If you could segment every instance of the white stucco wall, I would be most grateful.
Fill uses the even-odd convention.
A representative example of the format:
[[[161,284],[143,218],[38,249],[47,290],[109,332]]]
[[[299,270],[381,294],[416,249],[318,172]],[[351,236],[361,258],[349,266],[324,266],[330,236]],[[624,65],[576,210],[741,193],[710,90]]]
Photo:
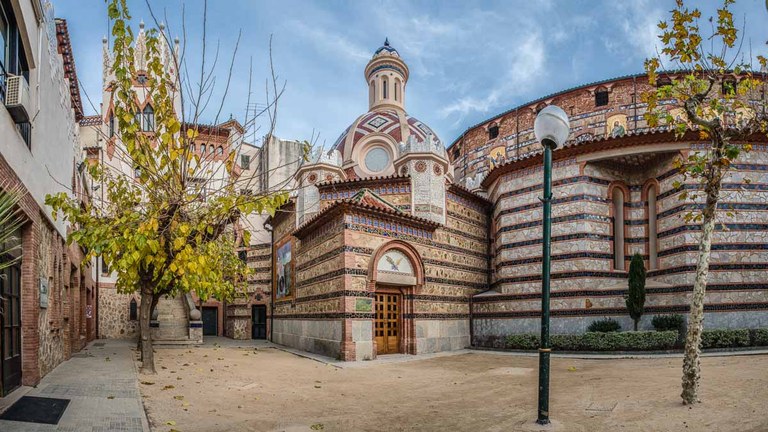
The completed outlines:
[[[71,186],[76,152],[78,148],[78,135],[67,82],[64,77],[61,57],[56,53],[55,24],[49,21],[53,16],[52,11],[46,14],[46,20],[39,23],[32,6],[32,0],[12,1],[30,66],[30,103],[28,107],[32,125],[31,148],[24,142],[6,108],[0,106],[0,152],[41,208],[45,209],[46,216],[62,235],[66,235],[65,224],[61,218],[54,222],[44,202],[47,193],[67,192]],[[49,40],[49,25],[53,26],[53,40]]]

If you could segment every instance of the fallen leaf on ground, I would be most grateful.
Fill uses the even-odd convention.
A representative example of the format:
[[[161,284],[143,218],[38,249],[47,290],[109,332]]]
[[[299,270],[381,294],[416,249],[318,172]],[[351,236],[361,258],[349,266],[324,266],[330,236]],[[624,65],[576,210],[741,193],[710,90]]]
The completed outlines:
[[[320,423],[316,424],[314,424],[311,426],[310,427],[311,430],[324,430],[324,425]]]
[[[183,400],[184,398],[184,396],[182,395],[178,395],[174,396],[174,399],[179,400]]]
[[[568,368],[568,371],[572,372],[577,370],[577,368],[573,366],[572,366]]]
[[[165,422],[166,425],[172,426],[176,425],[176,422],[172,420],[170,420]]]
[[[144,381],[139,382],[143,385],[153,385],[155,384],[154,382]]]
[[[162,390],[166,390],[173,389],[176,387],[172,385],[167,385],[163,387]]]
[[[115,397],[116,396],[111,395],[106,398],[110,400],[115,399]]]

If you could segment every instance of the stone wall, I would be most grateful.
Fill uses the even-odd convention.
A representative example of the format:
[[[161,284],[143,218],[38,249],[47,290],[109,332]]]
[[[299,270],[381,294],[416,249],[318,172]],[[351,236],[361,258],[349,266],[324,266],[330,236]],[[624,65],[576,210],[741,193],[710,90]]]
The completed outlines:
[[[537,112],[547,105],[554,104],[564,109],[569,116],[571,128],[570,144],[585,142],[610,137],[614,132],[614,125],[618,121],[624,133],[644,133],[650,130],[644,116],[647,106],[640,98],[641,94],[652,89],[645,75],[638,75],[589,84],[564,91],[508,110],[496,116],[470,127],[448,147],[457,182],[461,182],[468,177],[482,177],[490,171],[493,165],[505,161],[524,158],[541,150],[534,136],[533,125]],[[607,92],[607,103],[599,105],[596,98],[596,92]],[[750,95],[752,102],[765,103],[765,95]],[[660,106],[674,108],[671,100],[660,100]],[[497,136],[492,138],[491,129],[498,126]],[[496,157],[498,162],[491,162],[490,157]],[[673,117],[678,113],[673,111]]]
[[[642,255],[647,269],[645,316],[639,328],[650,329],[650,319],[655,314],[687,313],[698,254],[699,225],[685,222],[683,216],[701,205],[679,200],[683,189],[694,194],[698,185],[678,175],[671,162],[680,153],[672,152],[664,156],[661,150],[653,161],[633,170],[620,168],[620,157],[602,161],[589,161],[587,155],[576,158],[556,160],[553,172],[552,280],[551,285],[552,333],[577,333],[585,331],[591,322],[606,317],[618,319],[624,329],[632,329],[632,323],[627,314],[624,299],[629,261],[634,252]],[[756,144],[754,151],[742,155],[724,184],[717,229],[714,234],[705,306],[707,328],[755,327],[763,325],[768,311],[768,286],[763,282],[768,259],[765,249],[768,207],[768,147]],[[541,205],[536,202],[541,192],[542,168],[527,168],[501,176],[491,188],[491,197],[497,204],[494,214],[495,228],[493,291],[474,298],[473,308],[475,345],[492,345],[511,333],[536,333],[539,327],[541,276]],[[625,189],[623,270],[617,269],[614,260],[615,239],[612,188]],[[657,261],[651,262],[649,217],[656,215]],[[651,184],[658,188],[656,208],[650,209],[646,191]],[[699,150],[700,143],[682,143],[682,155]],[[748,185],[743,184],[743,177],[751,179]]]
[[[137,317],[140,306],[140,299],[138,295],[134,294],[118,294],[113,284],[100,283],[99,300],[99,332],[101,338],[112,339],[136,339],[140,333],[139,320],[130,320],[130,305],[131,299],[135,299],[137,304]]]

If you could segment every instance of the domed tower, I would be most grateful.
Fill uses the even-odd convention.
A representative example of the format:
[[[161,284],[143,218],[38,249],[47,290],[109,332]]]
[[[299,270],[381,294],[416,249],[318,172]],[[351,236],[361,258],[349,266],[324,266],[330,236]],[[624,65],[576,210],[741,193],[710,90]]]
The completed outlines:
[[[376,50],[365,69],[365,75],[369,96],[369,111],[361,115],[343,132],[333,146],[342,156],[342,167],[347,178],[368,178],[394,175],[399,173],[395,167],[395,161],[400,155],[400,145],[410,142],[426,142],[430,136],[433,144],[442,149],[442,144],[436,134],[426,124],[411,116],[405,110],[405,90],[409,75],[409,69],[396,49],[386,40],[382,46]],[[452,167],[449,166],[447,175],[452,179]]]
[[[369,89],[369,111],[381,108],[390,108],[405,112],[405,90],[409,74],[408,67],[401,58],[397,50],[392,47],[387,38],[382,46],[377,49],[365,69],[365,76]]]

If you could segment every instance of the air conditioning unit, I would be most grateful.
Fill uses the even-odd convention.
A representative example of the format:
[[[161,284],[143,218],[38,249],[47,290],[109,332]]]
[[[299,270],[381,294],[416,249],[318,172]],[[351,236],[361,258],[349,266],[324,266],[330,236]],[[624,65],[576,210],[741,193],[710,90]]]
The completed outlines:
[[[16,123],[26,123],[29,121],[30,103],[29,86],[25,78],[20,75],[16,75],[7,77],[7,82],[5,104],[11,116]]]

